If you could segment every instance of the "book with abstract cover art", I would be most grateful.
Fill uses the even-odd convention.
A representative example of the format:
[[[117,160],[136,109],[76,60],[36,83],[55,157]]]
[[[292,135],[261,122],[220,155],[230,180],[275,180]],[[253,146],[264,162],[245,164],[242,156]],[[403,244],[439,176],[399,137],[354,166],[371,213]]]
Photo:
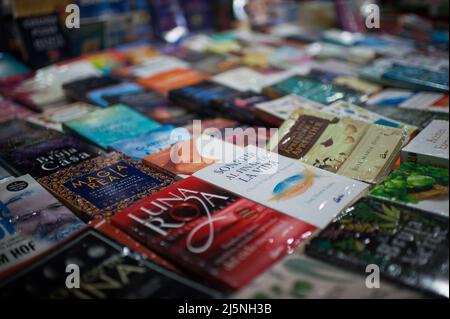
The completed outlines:
[[[368,185],[364,183],[331,173],[263,149],[250,145],[245,148],[235,148],[235,154],[232,159],[212,164],[194,173],[194,176],[214,185],[244,197],[313,225],[318,228],[323,228],[341,211],[365,194],[368,189]]]
[[[178,129],[171,125],[165,125],[142,135],[132,138],[121,140],[110,145],[110,147],[127,155],[138,161],[147,156],[164,150],[180,142],[190,139],[191,135],[187,130],[182,128]]]
[[[410,289],[391,284],[385,280],[381,282],[378,289],[371,289],[366,286],[366,279],[367,273],[363,272],[358,274],[306,256],[298,251],[284,259],[237,293],[232,297],[235,299],[349,299],[357,297],[359,299],[402,299],[423,298],[423,294],[418,293]]]
[[[30,174],[34,178],[38,178],[49,175],[58,170],[66,168],[97,156],[101,154],[101,150],[94,146],[89,145],[71,136],[64,136],[26,147],[17,148],[9,151],[2,154],[2,159],[16,175]]]
[[[229,192],[192,177],[190,177],[146,198],[113,217],[113,223],[147,246],[175,263],[204,278],[212,280],[225,289],[234,290],[240,288],[266,269],[286,255],[288,251],[310,236],[317,228],[251,201],[237,197]]]
[[[270,147],[281,155],[300,160],[305,163],[348,177],[370,183],[375,183],[387,173],[395,160],[402,145],[405,137],[402,129],[372,124],[346,117],[337,117],[332,114],[314,110],[296,110],[280,128],[279,136],[272,139]]]
[[[81,299],[93,299],[124,298],[128,299],[149,298],[218,298],[222,296],[219,292],[205,287],[157,265],[130,249],[125,253],[122,245],[95,230],[88,229],[73,240],[65,244],[47,256],[0,284],[0,296],[4,298],[18,298]],[[74,261],[83,261],[78,263],[80,276],[80,287],[76,289],[71,288],[66,284],[68,276],[66,271],[68,263],[73,265]]]
[[[72,132],[94,143],[104,149],[107,149],[109,145],[120,140],[138,136],[160,127],[160,124],[129,108],[123,105],[117,105],[104,109],[96,110],[76,119],[64,123],[64,129]]]
[[[83,162],[77,165],[56,172],[51,175],[40,178],[38,181],[85,220],[100,219],[110,217],[139,200],[173,183],[174,179],[162,172],[139,163],[120,153],[113,152]]]
[[[9,179],[0,184],[0,254],[1,258],[0,269],[0,278],[18,269],[35,257],[45,252],[84,227],[84,223],[40,185],[29,174],[19,177]]]
[[[420,290],[449,298],[449,275],[448,271],[449,257],[449,230],[448,219],[404,206],[372,198],[364,198],[358,202],[337,218],[306,246],[306,253],[310,256],[357,271],[363,272],[370,263],[378,266],[382,277]]]
[[[449,170],[447,169],[411,162],[405,162],[398,168],[391,173],[383,182],[376,186],[371,190],[370,195],[387,200],[393,201],[403,205],[411,206],[417,209],[423,210],[449,218]]]

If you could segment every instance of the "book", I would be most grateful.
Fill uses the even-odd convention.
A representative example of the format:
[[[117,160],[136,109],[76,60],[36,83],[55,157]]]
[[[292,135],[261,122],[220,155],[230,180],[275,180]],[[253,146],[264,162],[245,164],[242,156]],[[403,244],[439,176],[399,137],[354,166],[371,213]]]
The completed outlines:
[[[116,70],[116,73],[119,75],[128,77],[133,79],[144,78],[155,76],[161,73],[175,69],[182,68],[186,68],[189,66],[186,62],[175,57],[167,56],[154,56],[156,57],[146,59],[139,64],[126,67]]]
[[[148,155],[156,153],[166,149],[180,142],[190,139],[192,135],[185,129],[177,129],[171,125],[165,125],[142,135],[132,138],[121,140],[110,145],[110,148],[121,152],[138,161],[147,156]]]
[[[4,298],[22,297],[29,298],[72,299],[93,299],[124,298],[128,299],[147,298],[205,298],[222,297],[221,293],[201,285],[165,269],[142,257],[131,249],[124,255],[123,246],[94,230],[89,229],[73,240],[60,247],[55,251],[6,281],[1,283],[1,290],[0,295]],[[75,289],[70,285],[66,285],[69,274],[74,273],[73,269],[77,269],[79,274],[79,288]],[[51,276],[44,269],[52,269]]]
[[[224,160],[208,166],[194,173],[195,177],[276,210],[320,228],[324,227],[343,209],[367,192],[368,188],[367,184],[334,174],[257,147],[250,145],[243,149],[235,146],[233,160]]]
[[[42,113],[32,115],[27,118],[27,121],[37,124],[46,128],[51,129],[58,131],[63,132],[63,123],[77,118],[89,113],[99,108],[93,105],[80,102],[76,102],[64,106],[48,110]]]
[[[262,92],[267,95],[273,98],[279,98],[291,94],[295,94],[321,104],[328,105],[340,100],[344,100],[356,104],[360,104],[365,101],[365,97],[359,92],[332,84],[327,84],[315,79],[299,75],[295,75],[276,84],[264,88]]]
[[[107,107],[111,104],[105,99],[105,96],[112,96],[124,94],[133,94],[142,92],[144,90],[139,85],[132,83],[128,83],[127,82],[119,84],[105,87],[93,90],[88,92],[86,96],[88,100],[92,103],[101,107]]]
[[[366,285],[366,273],[357,274],[306,256],[300,252],[296,252],[282,260],[247,286],[232,296],[233,299],[355,299],[416,299],[423,298],[423,294],[414,291],[391,283],[386,281],[381,281],[379,289],[369,289]]]
[[[110,217],[120,210],[174,182],[173,178],[156,169],[148,167],[122,154],[116,152],[112,152],[83,162],[79,164],[38,179],[39,183],[49,190],[83,219],[87,221],[106,218]]]
[[[403,162],[410,161],[449,169],[449,125],[448,121],[444,121],[434,120],[422,131],[405,147],[401,150],[401,158]]]
[[[137,80],[137,83],[146,88],[150,90],[154,91],[163,95],[167,95],[169,91],[177,89],[186,86],[195,84],[205,80],[206,76],[192,69],[184,68],[176,68],[171,70],[159,73],[156,75],[149,77],[144,77]]]
[[[206,74],[213,75],[230,70],[239,66],[240,64],[240,58],[229,54],[218,54],[203,52],[205,53],[198,53],[198,51],[196,56],[190,55],[181,58],[190,63],[191,67],[201,72]]]
[[[11,175],[4,167],[0,166],[0,183],[7,179],[12,177]]]
[[[188,110],[209,115],[216,115],[217,112],[211,107],[211,103],[216,100],[226,98],[239,92],[226,86],[209,81],[202,81],[202,82],[187,86],[184,86],[178,89],[169,92],[169,98],[180,106],[184,107]]]
[[[118,78],[110,76],[86,76],[86,77],[69,82],[64,84],[62,87],[66,96],[74,100],[83,102],[88,103],[92,103],[87,96],[88,93],[97,89],[120,84],[122,82]]]
[[[9,179],[0,184],[0,253],[2,262],[0,264],[0,278],[18,270],[37,256],[44,253],[83,228],[85,224],[40,185],[29,174]]]
[[[93,158],[101,154],[100,149],[85,143],[71,136],[63,136],[25,147],[16,148],[7,152],[2,153],[1,158],[15,174],[17,176],[29,174],[35,179],[51,174],[56,171],[75,165],[85,160]]]
[[[4,52],[0,53],[0,83],[5,84],[9,83],[13,81],[20,80],[30,72],[30,69],[11,55],[11,54]]]
[[[160,124],[150,119],[128,107],[121,105],[117,105],[111,107],[94,111],[70,121],[64,122],[63,127],[65,131],[70,131],[88,140],[106,150],[110,144],[124,139],[138,136],[160,127]]]
[[[306,253],[311,256],[355,271],[365,271],[368,265],[374,265],[378,267],[382,277],[432,294],[443,296],[448,298],[449,294],[448,284],[449,280],[447,267],[449,258],[448,247],[448,219],[413,209],[408,207],[371,198],[364,198],[350,208],[341,216],[336,219],[306,246]]]
[[[310,236],[315,227],[245,199],[240,198],[226,191],[191,177],[178,182],[163,190],[126,209],[112,219],[112,222],[151,249],[153,249],[170,260],[198,275],[213,281],[226,290],[235,290],[242,287],[260,273],[287,254],[288,251]]]
[[[3,122],[14,119],[23,119],[33,114],[31,111],[18,104],[13,102],[13,101],[6,99],[5,99],[0,96],[0,123]]]
[[[270,149],[275,150],[281,155],[286,156],[334,173],[370,183],[376,183],[389,172],[390,168],[396,159],[404,142],[405,135],[402,129],[372,124],[346,117],[337,117],[331,114],[315,110],[296,110],[280,128],[278,136],[271,138]]]
[[[398,203],[444,216],[448,218],[449,214],[449,182],[448,169],[440,168],[412,162],[404,162],[400,167],[395,170],[381,183],[373,188],[370,193],[371,196],[393,201]]]
[[[446,113],[416,109],[407,109],[401,108],[397,106],[388,105],[384,106],[372,105],[367,105],[363,107],[368,110],[379,114],[403,123],[417,127],[419,130],[423,130],[427,126],[434,120],[442,120],[447,121],[448,117]]]

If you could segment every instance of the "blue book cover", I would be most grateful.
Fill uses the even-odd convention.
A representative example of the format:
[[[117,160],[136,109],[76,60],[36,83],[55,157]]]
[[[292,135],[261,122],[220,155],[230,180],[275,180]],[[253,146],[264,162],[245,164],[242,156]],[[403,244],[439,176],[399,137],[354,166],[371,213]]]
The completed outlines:
[[[191,134],[187,130],[182,128],[178,129],[171,125],[166,125],[161,127],[137,137],[119,141],[110,145],[110,147],[127,155],[138,161],[139,161],[146,156],[166,149],[180,142],[185,141],[191,138]]]
[[[94,111],[79,118],[64,123],[63,129],[71,131],[105,149],[111,144],[118,141],[138,136],[160,127],[160,124],[129,108],[123,105],[118,105]]]
[[[130,94],[139,93],[143,91],[142,87],[134,83],[123,83],[119,84],[98,89],[92,91],[87,94],[89,101],[102,107],[107,107],[111,104],[104,98],[107,96],[117,96],[125,94]]]

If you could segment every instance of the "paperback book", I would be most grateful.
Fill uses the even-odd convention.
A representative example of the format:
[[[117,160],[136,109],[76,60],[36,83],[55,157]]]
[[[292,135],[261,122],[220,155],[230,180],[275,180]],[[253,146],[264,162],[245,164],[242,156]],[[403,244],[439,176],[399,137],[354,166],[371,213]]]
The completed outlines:
[[[146,166],[120,153],[113,152],[83,162],[39,179],[39,183],[48,189],[64,203],[80,216],[84,220],[89,221],[95,219],[101,219],[110,217],[139,200],[173,183],[174,179],[158,170]]]
[[[449,285],[448,264],[449,260],[448,241],[448,219],[403,206],[371,198],[364,198],[336,219],[306,246],[306,253],[311,256],[356,271],[363,272],[369,264],[379,266],[380,274],[387,279],[433,294],[449,298]]]
[[[122,105],[117,105],[104,109],[96,110],[78,118],[65,122],[63,125],[64,130],[72,132],[88,140],[106,150],[110,144],[121,140],[138,136],[160,127],[160,124],[154,121],[126,106]]]
[[[0,278],[15,271],[39,255],[54,247],[61,242],[84,227],[84,223],[33,179],[29,174],[15,178],[9,179],[0,184],[0,253],[2,262],[0,264]]]
[[[404,133],[402,129],[372,124],[346,117],[338,117],[324,112],[313,110],[296,110],[280,128],[279,134],[271,140],[270,149],[275,150],[281,155],[286,156],[334,173],[370,183],[375,183],[385,176],[396,159],[405,139]]]
[[[399,168],[395,170],[380,184],[376,186],[371,190],[370,195],[376,197],[388,200],[447,217],[449,217],[449,173],[448,168],[440,168],[412,162],[405,162]]]
[[[226,290],[234,290],[239,289],[288,253],[288,251],[310,236],[315,227],[248,200],[240,198],[226,191],[190,176],[130,207],[114,217],[112,222],[151,249],[188,270],[207,279],[211,279]]]
[[[90,76],[67,83],[62,86],[65,94],[70,98],[74,100],[83,102],[87,103],[91,103],[87,95],[91,91],[109,86],[117,85],[121,83],[121,81],[115,77],[109,76]]]
[[[195,173],[195,177],[276,210],[320,228],[325,227],[338,213],[367,192],[368,188],[367,184],[336,175],[309,165],[303,164],[295,160],[250,145],[243,149],[236,148],[235,152],[236,156],[232,160],[210,165]]]
[[[142,257],[132,250],[124,254],[122,245],[94,230],[89,229],[73,240],[60,247],[55,251],[6,281],[0,284],[1,289],[0,296],[4,298],[20,297],[25,298],[72,299],[93,299],[124,298],[128,299],[157,298],[218,298],[222,296],[219,292],[202,286],[173,272],[167,270]],[[80,282],[80,289],[74,289],[65,283],[68,275],[66,271],[67,265],[79,260],[84,261],[79,264]],[[47,270],[52,270],[50,276]]]

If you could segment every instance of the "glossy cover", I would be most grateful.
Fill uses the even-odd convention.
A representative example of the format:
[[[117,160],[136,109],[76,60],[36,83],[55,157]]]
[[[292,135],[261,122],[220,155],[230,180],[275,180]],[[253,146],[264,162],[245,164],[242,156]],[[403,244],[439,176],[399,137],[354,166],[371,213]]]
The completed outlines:
[[[112,222],[147,246],[181,266],[200,276],[211,279],[225,288],[234,290],[240,288],[285,255],[314,231],[315,227],[245,199],[239,198],[226,191],[194,178],[190,177],[171,186],[135,204],[114,217]]]
[[[150,77],[141,78],[136,82],[144,87],[164,95],[168,94],[169,91],[177,89],[186,86],[195,84],[200,82],[206,79],[204,75],[194,70],[185,68],[176,68],[169,71],[166,71]]]
[[[379,267],[382,276],[400,283],[449,298],[449,275],[448,270],[449,256],[448,243],[449,245],[448,219],[418,211],[404,206],[369,198],[365,198],[358,202],[345,213],[334,221],[316,237],[310,243],[305,249],[308,255],[357,271],[365,271],[367,265],[371,264]]]
[[[0,184],[0,254],[1,258],[0,269],[0,277],[12,272],[22,266],[33,258],[53,247],[79,230],[84,227],[84,223],[40,185],[29,175],[9,179]]]
[[[222,296],[217,292],[204,287],[165,269],[143,258],[132,250],[125,248],[113,240],[93,230],[87,230],[78,237],[26,269],[16,276],[1,284],[0,296],[4,298],[18,298],[77,299],[93,299],[124,298],[128,299],[147,298],[209,298]],[[78,266],[80,275],[80,289],[68,288],[66,284],[68,274],[65,270],[68,264]],[[50,274],[46,270],[52,270]]]
[[[113,152],[85,161],[80,164],[39,179],[40,183],[55,194],[59,198],[82,216],[84,220],[100,219],[111,216],[143,198],[158,191],[174,182],[173,178],[155,169],[147,167],[117,152]]]
[[[123,105],[117,105],[108,108],[95,111],[73,120],[64,123],[64,128],[74,132],[79,135],[105,149],[111,144],[123,139],[135,137],[160,127],[160,124],[129,108]]]

